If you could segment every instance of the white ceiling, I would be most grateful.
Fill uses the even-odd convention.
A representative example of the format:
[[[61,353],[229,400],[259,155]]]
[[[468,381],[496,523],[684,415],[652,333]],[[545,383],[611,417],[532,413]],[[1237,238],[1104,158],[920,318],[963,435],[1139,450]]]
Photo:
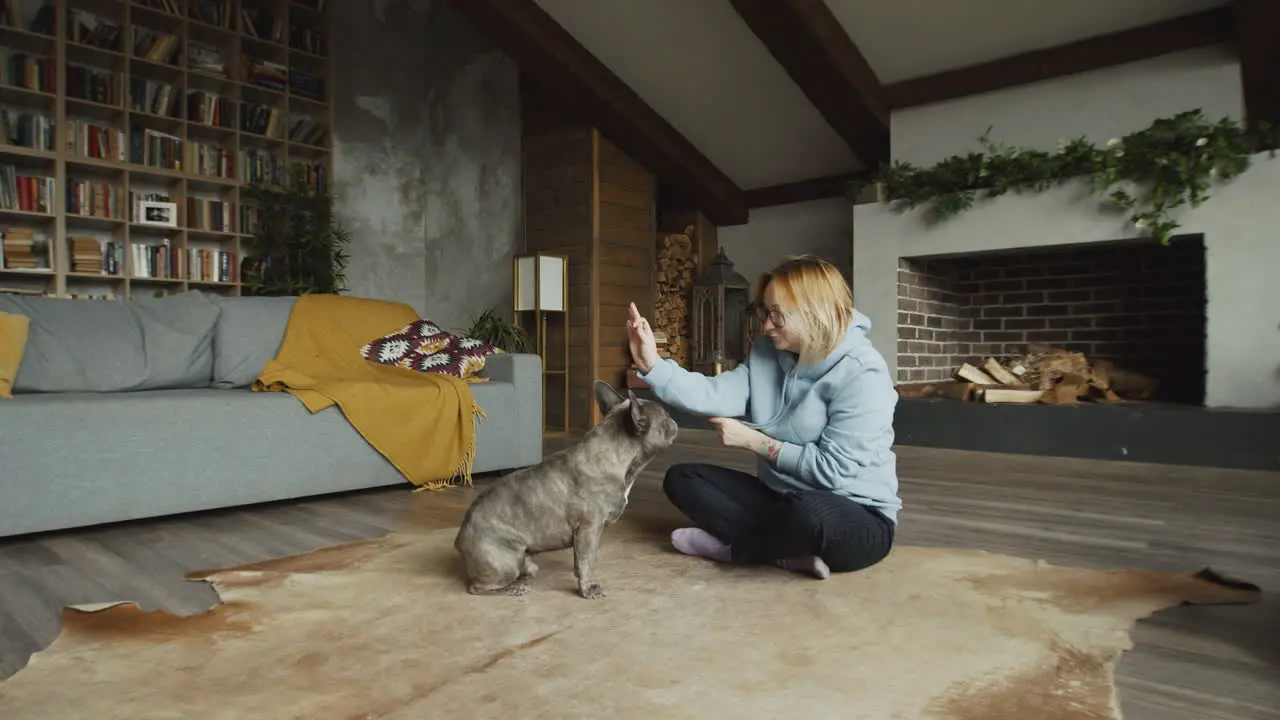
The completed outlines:
[[[860,169],[855,157],[725,0],[535,0],[551,16],[735,182],[748,189]],[[1223,5],[1224,0],[825,0],[882,82],[888,83],[1121,30]]]
[[[825,0],[831,10],[883,83],[891,83],[1153,23],[1225,5],[1225,0],[894,0],[890,2],[869,2],[865,0]]]
[[[856,164],[856,158],[731,7],[728,0],[536,0],[540,6],[742,188],[752,188],[848,171]]]

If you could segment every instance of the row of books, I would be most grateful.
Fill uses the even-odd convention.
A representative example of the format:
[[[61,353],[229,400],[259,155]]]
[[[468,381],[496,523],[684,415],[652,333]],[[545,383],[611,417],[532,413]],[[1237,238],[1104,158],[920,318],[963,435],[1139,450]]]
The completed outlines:
[[[321,74],[271,61],[251,58],[246,55],[242,57],[243,78],[246,83],[281,93],[287,88],[293,95],[321,103],[325,102],[326,83]],[[120,72],[69,61],[66,66],[67,98],[114,106],[120,106]],[[57,64],[52,58],[20,52],[12,52],[0,64],[0,84],[50,94],[57,93]],[[193,64],[191,69],[214,76],[226,77],[225,65],[220,56],[202,51],[188,60]],[[130,86],[135,82],[138,76],[130,75]]]
[[[68,123],[68,147],[75,154],[83,157],[124,162],[126,158],[125,130],[91,120],[71,119]],[[54,119],[44,115],[0,107],[0,136],[8,145],[53,152],[55,143]],[[325,136],[323,125],[304,119],[295,121],[289,130],[291,139],[313,145],[321,144]],[[279,131],[279,117],[276,111],[268,111],[245,119],[254,125],[247,130],[274,135]],[[158,138],[150,147],[164,154],[171,139],[176,140],[175,146],[180,146],[182,138],[154,131],[144,131],[144,144]],[[215,113],[225,110],[225,105],[213,105],[211,109]]]
[[[0,232],[0,268],[11,270],[46,270],[52,268],[47,242],[41,238],[37,238],[32,230],[25,228],[8,228]]]
[[[200,282],[234,282],[237,253],[233,251],[198,247],[177,248],[169,239],[153,242],[134,242],[127,245],[131,263],[131,277],[139,279],[184,279]],[[88,275],[122,276],[125,266],[126,246],[123,242],[84,236],[70,236],[68,240],[72,273]],[[0,245],[0,256],[5,270],[50,270],[48,247],[41,247],[33,234],[20,228],[2,231],[3,241]]]

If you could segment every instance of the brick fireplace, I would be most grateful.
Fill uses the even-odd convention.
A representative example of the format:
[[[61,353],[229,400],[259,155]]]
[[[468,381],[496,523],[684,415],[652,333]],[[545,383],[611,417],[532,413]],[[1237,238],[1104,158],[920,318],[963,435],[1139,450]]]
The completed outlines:
[[[967,253],[959,256],[899,258],[897,274],[897,381],[946,381],[963,362],[979,366],[987,356],[1003,360],[1023,355],[1032,342],[1084,353],[1091,360],[1105,359],[1161,382],[1155,400],[1196,405],[1204,403],[1206,300],[1204,238],[1200,235],[1177,237],[1168,247],[1149,241],[1127,241],[997,252]]]
[[[1124,212],[1113,211],[1081,179],[1039,192],[979,200],[970,210],[940,222],[930,222],[923,209],[899,212],[888,203],[874,202],[853,206],[853,285],[856,305],[872,322],[870,338],[897,374],[899,339],[898,311],[899,268],[903,259],[942,259],[1073,250],[1107,252],[1107,246],[1145,246],[1134,252],[1185,251],[1179,247],[1164,247],[1139,235]],[[1204,407],[1276,411],[1280,406],[1280,292],[1274,268],[1280,267],[1280,245],[1276,234],[1280,224],[1280,204],[1274,200],[1280,187],[1280,160],[1260,152],[1247,172],[1226,183],[1213,185],[1209,199],[1201,206],[1179,208],[1174,217],[1181,223],[1178,233],[1200,245],[1203,259],[1204,315]],[[1173,338],[1157,337],[1156,342],[1168,342]],[[1030,282],[1031,277],[1010,278]]]
[[[1023,352],[1030,341],[1079,349],[1159,380],[1164,395],[1151,401],[1024,405],[901,397],[893,423],[897,444],[984,451],[1274,470],[1280,469],[1280,452],[1273,440],[1280,432],[1280,289],[1275,270],[1280,264],[1280,202],[1280,160],[1262,152],[1245,174],[1212,187],[1206,203],[1176,210],[1180,235],[1169,248],[1141,236],[1125,214],[1108,207],[1081,179],[1038,192],[980,199],[971,209],[940,222],[931,221],[923,208],[901,212],[884,201],[853,206],[853,287],[856,307],[871,320],[870,340],[883,355],[895,380],[949,377],[960,363]]]

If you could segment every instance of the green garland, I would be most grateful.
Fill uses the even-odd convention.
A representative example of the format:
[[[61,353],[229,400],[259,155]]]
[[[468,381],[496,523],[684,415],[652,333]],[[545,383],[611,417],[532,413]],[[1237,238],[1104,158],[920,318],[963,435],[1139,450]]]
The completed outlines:
[[[937,223],[971,208],[979,198],[993,198],[1007,193],[1040,192],[1076,178],[1089,178],[1094,195],[1105,194],[1112,205],[1129,212],[1133,225],[1166,245],[1179,224],[1169,216],[1172,210],[1187,203],[1195,207],[1207,200],[1210,181],[1227,181],[1249,168],[1252,155],[1266,150],[1274,157],[1280,136],[1264,123],[1251,128],[1229,118],[1210,124],[1198,109],[1154,121],[1151,127],[1109,142],[1101,149],[1083,138],[1063,142],[1056,153],[998,145],[989,139],[990,130],[979,139],[983,150],[949,157],[926,169],[898,161],[857,184],[855,194],[868,184],[883,184],[887,198],[898,213],[924,205],[927,220]]]

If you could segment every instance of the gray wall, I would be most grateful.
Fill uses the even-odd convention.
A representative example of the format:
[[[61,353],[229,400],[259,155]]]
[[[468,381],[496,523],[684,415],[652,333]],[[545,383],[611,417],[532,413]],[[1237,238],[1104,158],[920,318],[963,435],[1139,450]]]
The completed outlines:
[[[758,277],[790,255],[814,254],[836,265],[849,281],[852,276],[852,216],[849,202],[841,197],[751,210],[749,222],[744,225],[718,228],[718,240],[737,271],[753,283],[753,294]]]
[[[490,306],[510,315],[512,255],[520,245],[520,113],[516,66],[489,46],[438,0],[336,0],[333,4],[335,69],[334,175],[340,216],[352,235],[347,284],[350,294],[406,302],[424,316],[450,328],[465,327],[471,318]]]

